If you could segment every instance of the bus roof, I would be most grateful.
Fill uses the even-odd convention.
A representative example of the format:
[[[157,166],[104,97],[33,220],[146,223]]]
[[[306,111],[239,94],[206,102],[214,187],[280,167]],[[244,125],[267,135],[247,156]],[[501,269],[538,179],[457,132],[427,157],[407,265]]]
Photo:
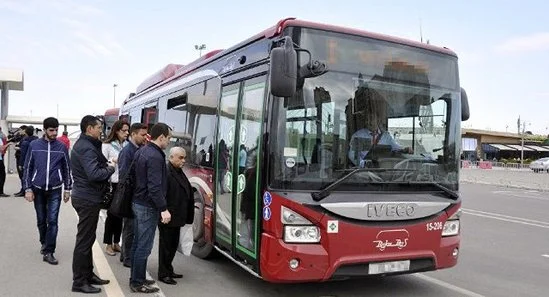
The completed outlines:
[[[220,49],[211,51],[198,59],[184,66],[179,64],[171,76],[165,76],[164,79],[139,90],[136,95],[140,95],[158,88],[213,61],[257,40],[272,38],[281,34],[286,27],[303,27],[360,36],[397,43],[433,51],[457,57],[456,53],[445,47],[440,47],[411,40],[367,31],[338,26],[295,19],[296,18],[287,18],[281,20],[275,25],[241,42],[230,48],[223,50]],[[140,96],[130,96],[123,102],[125,104]],[[165,68],[174,64],[170,64],[156,73],[162,73]],[[139,86],[143,87],[144,82],[151,80],[151,76]]]

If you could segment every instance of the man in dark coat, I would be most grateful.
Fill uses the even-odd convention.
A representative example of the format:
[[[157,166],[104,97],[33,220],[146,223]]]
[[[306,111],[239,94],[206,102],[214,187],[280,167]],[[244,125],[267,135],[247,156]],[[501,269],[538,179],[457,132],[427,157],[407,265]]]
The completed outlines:
[[[96,238],[96,230],[103,198],[108,188],[108,180],[115,170],[114,164],[107,161],[101,150],[102,143],[100,139],[103,125],[99,119],[90,115],[82,118],[80,126],[81,130],[81,135],[74,145],[70,156],[73,176],[72,204],[78,215],[79,219],[77,230],[76,241],[73,256],[73,279],[72,292],[98,293],[102,290],[92,285],[105,285],[110,281],[101,279],[93,272],[93,264],[92,247]]]
[[[174,285],[177,283],[173,278],[181,278],[183,275],[175,273],[172,264],[174,258],[178,247],[180,236],[180,228],[186,224],[192,224],[194,216],[194,205],[193,192],[189,181],[183,172],[182,168],[186,161],[186,151],[181,147],[171,147],[169,155],[169,162],[167,168],[167,193],[166,195],[167,207],[171,215],[171,221],[167,224],[159,224],[159,258],[158,279],[165,283]]]

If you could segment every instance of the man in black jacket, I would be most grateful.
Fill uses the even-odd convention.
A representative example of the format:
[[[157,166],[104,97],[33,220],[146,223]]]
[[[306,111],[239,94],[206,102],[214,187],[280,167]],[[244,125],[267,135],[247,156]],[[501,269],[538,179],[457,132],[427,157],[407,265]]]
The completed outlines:
[[[74,145],[71,154],[71,160],[73,179],[72,204],[78,215],[79,219],[73,258],[73,279],[72,292],[99,293],[102,289],[92,286],[108,284],[109,280],[103,280],[93,273],[93,264],[92,247],[96,237],[96,230],[103,197],[108,189],[108,180],[115,170],[114,164],[108,162],[102,153],[100,139],[103,125],[99,119],[88,114],[80,121],[81,135]]]
[[[137,151],[134,158],[135,174],[135,189],[132,208],[134,215],[134,239],[132,249],[130,288],[132,292],[153,293],[159,290],[157,287],[151,287],[149,282],[146,279],[146,271],[147,261],[152,249],[155,235],[156,227],[161,217],[161,223],[166,224],[170,222],[171,215],[167,208],[166,198],[167,186],[167,170],[165,156],[163,150],[167,148],[170,142],[171,134],[171,130],[168,125],[161,123],[157,123],[150,130],[151,140],[147,145]]]
[[[193,192],[189,181],[183,172],[182,168],[185,163],[186,151],[181,147],[174,147],[170,149],[169,160],[167,167],[167,193],[166,197],[168,210],[171,215],[171,221],[167,224],[159,224],[159,256],[158,279],[165,283],[174,285],[177,283],[173,278],[181,278],[183,275],[175,273],[172,264],[174,258],[178,247],[180,236],[180,228],[186,224],[192,224],[194,216],[194,205]]]

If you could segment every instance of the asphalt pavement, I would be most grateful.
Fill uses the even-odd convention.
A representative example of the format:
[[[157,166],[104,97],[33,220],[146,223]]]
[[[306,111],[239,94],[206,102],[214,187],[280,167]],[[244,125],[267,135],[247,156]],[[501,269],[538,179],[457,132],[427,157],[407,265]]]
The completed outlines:
[[[174,262],[175,271],[185,275],[175,286],[158,283],[162,291],[155,296],[313,296],[437,296],[549,296],[549,286],[546,279],[549,274],[549,193],[528,189],[519,189],[497,186],[464,183],[460,186],[463,201],[462,242],[459,263],[455,268],[426,273],[393,277],[304,284],[270,284],[254,277],[223,257],[207,261],[178,254]],[[54,267],[42,261],[33,205],[22,198],[0,198],[0,286],[0,296],[75,296],[82,295],[70,292],[72,276],[71,263],[76,231],[77,217],[70,203],[62,204],[59,221],[59,232],[56,255],[60,264]],[[95,296],[133,296],[128,287],[129,269],[122,266],[117,257],[104,255],[102,243],[103,227],[102,220],[98,227],[94,256],[96,271],[101,277],[110,279],[112,283],[103,287],[103,291]],[[157,243],[156,242],[147,268],[154,279],[158,265]],[[5,192],[12,193],[17,191],[18,184],[17,175],[8,175]]]

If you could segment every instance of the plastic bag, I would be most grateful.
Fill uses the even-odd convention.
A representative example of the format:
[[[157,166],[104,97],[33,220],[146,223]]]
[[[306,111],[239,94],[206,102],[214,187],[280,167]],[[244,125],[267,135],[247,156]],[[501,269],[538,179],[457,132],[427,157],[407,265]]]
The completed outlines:
[[[187,225],[182,228],[182,235],[180,241],[181,249],[182,253],[186,256],[190,256],[194,242],[193,238],[193,234],[192,225]]]

